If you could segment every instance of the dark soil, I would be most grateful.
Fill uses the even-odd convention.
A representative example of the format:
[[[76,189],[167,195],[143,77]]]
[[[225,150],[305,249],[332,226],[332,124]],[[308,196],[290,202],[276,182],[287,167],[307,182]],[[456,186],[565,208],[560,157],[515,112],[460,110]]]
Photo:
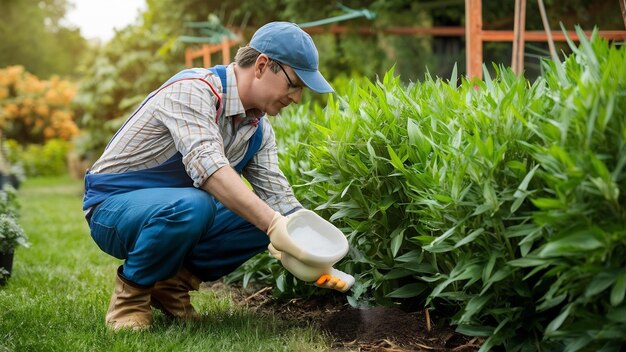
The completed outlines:
[[[457,333],[449,327],[434,325],[433,318],[426,311],[406,312],[398,308],[381,307],[364,309],[358,309],[350,307],[341,296],[330,295],[303,299],[280,300],[272,297],[271,287],[247,289],[232,285],[224,285],[221,281],[204,286],[204,289],[219,291],[228,290],[235,303],[263,314],[272,315],[295,324],[312,325],[324,331],[333,338],[333,349],[345,350],[381,352],[428,351],[454,351],[463,352],[478,351],[482,340]]]

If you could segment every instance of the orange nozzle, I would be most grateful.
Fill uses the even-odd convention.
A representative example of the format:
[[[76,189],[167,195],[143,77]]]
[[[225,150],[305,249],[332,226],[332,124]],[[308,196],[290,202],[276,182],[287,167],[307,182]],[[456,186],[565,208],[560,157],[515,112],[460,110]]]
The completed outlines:
[[[325,283],[326,282],[331,279],[331,276],[327,274],[323,274],[317,279],[316,283],[317,285],[321,285]]]

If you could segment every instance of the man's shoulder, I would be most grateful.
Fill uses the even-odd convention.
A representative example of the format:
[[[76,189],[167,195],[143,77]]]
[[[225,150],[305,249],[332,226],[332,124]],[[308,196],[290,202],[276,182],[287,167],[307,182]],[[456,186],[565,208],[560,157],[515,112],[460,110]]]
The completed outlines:
[[[196,85],[202,87],[207,88],[207,84],[220,93],[223,89],[220,78],[209,69],[205,68],[190,68],[180,71],[168,81],[173,82],[177,81],[186,82],[187,84]]]

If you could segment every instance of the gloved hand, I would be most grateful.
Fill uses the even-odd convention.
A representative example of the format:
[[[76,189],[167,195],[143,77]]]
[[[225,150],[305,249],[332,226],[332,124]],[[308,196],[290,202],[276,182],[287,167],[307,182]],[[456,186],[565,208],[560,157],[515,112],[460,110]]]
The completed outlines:
[[[354,277],[331,267],[328,273],[324,273],[324,269],[319,268],[323,275],[312,273],[305,263],[307,255],[304,249],[295,244],[289,235],[287,229],[287,224],[289,220],[289,216],[283,216],[276,211],[267,231],[270,241],[268,248],[271,255],[280,261],[282,265],[296,277],[301,280],[308,281],[315,281],[315,285],[322,288],[334,289],[342,292],[346,292],[351,288],[355,281]],[[316,275],[321,275],[316,279]]]
[[[301,260],[304,254],[302,249],[296,245],[288,234],[287,227],[288,218],[275,211],[275,214],[269,226],[267,233],[270,239],[270,243],[273,247],[275,251],[285,252],[298,259]]]
[[[271,243],[268,245],[268,249],[269,251],[271,256],[276,259],[280,261],[282,260],[282,253],[274,248],[274,247]]]

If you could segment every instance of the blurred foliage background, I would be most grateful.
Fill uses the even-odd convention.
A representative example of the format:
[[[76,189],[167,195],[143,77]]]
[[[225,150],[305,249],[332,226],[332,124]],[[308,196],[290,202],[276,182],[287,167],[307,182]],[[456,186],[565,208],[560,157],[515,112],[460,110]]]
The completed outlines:
[[[67,0],[2,0],[0,4],[0,68],[12,65],[22,65],[31,73],[41,78],[48,78],[53,75],[57,75],[79,79],[79,73],[77,69],[89,48],[87,40],[82,37],[78,29],[65,27],[60,24],[66,13],[68,6]]]

